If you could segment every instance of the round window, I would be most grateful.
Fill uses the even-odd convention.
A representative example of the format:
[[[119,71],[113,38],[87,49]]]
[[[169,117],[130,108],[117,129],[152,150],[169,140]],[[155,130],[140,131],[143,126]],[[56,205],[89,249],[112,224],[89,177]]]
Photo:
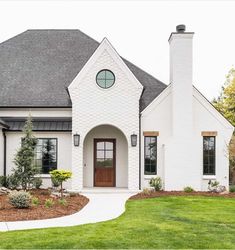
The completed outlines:
[[[103,70],[102,70],[97,73],[96,80],[97,84],[102,88],[106,88],[105,89],[109,88],[114,84],[115,80],[115,76],[112,71],[105,69]]]

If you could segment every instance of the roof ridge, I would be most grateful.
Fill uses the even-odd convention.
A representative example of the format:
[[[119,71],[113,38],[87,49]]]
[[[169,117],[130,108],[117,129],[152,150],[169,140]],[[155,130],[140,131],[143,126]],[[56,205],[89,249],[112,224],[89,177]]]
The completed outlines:
[[[38,28],[34,29],[28,29],[25,31],[81,31],[78,29],[43,29]]]

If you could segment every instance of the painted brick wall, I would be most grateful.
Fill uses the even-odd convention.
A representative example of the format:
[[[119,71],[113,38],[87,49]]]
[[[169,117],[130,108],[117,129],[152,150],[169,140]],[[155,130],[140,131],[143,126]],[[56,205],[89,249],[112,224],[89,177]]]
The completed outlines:
[[[2,129],[0,126],[0,175],[3,175],[4,169],[4,142]]]
[[[123,69],[113,56],[114,50],[107,49],[109,50],[104,49],[102,53],[96,59],[83,78],[78,81],[76,77],[73,83],[73,87],[69,89],[73,105],[72,109],[73,129],[72,127],[73,133],[79,133],[81,136],[79,147],[72,147],[72,170],[73,174],[72,187],[74,189],[81,190],[83,186],[83,144],[86,134],[92,129],[97,126],[104,124],[115,126],[123,132],[127,139],[128,143],[128,188],[132,190],[138,189],[139,185],[139,151],[138,147],[131,147],[130,140],[130,136],[133,132],[138,134],[139,128],[139,100],[142,90],[139,85],[137,86],[135,82],[131,82]],[[110,89],[101,89],[96,83],[96,73],[103,69],[110,69],[115,75],[115,83]]]

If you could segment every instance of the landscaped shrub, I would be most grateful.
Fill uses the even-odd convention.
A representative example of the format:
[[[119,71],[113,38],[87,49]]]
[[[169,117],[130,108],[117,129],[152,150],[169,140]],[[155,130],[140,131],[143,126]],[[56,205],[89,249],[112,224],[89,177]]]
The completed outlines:
[[[5,182],[5,187],[14,190],[12,189],[16,189],[18,188],[20,184],[18,178],[13,174],[6,176],[5,179],[6,177]]]
[[[0,176],[0,187],[5,187],[6,183],[6,177],[4,176]]]
[[[211,179],[208,183],[208,190],[212,192],[217,192],[218,186],[219,186],[219,182],[215,180],[216,181],[211,181]]]
[[[52,176],[51,175],[51,179],[53,187],[55,187],[55,188],[60,186],[60,182],[55,178]]]
[[[52,178],[55,178],[53,179],[60,183],[61,189],[61,197],[63,197],[63,182],[64,182],[71,178],[72,174],[70,171],[62,170],[52,170],[54,171],[50,171],[50,174]]]
[[[189,193],[194,191],[194,189],[192,187],[188,186],[184,188],[184,192]]]
[[[9,201],[11,205],[17,208],[26,208],[30,207],[31,203],[31,199],[32,199],[30,194],[28,192],[22,191],[13,191],[7,196],[9,197]]]
[[[35,197],[33,197],[32,200],[32,205],[37,207],[40,203],[39,198]]]
[[[13,173],[19,182],[21,187],[25,190],[27,190],[31,187],[36,174],[38,174],[39,170],[35,165],[34,162],[35,151],[34,150],[37,143],[37,140],[33,135],[32,129],[33,127],[31,116],[29,116],[25,123],[24,130],[23,128],[24,135],[21,141],[21,144],[15,156],[14,161],[14,162],[16,166],[13,170]]]
[[[230,186],[229,191],[231,192],[235,192],[235,186]]]
[[[35,177],[33,181],[33,187],[37,188],[35,189],[40,189],[40,188],[42,185],[42,178],[38,177]]]
[[[151,178],[150,182],[149,183],[151,187],[154,187],[155,191],[160,191],[162,188],[162,181],[160,177],[155,177],[157,178]]]
[[[46,208],[50,208],[54,205],[54,201],[51,199],[47,199],[45,202],[45,206]]]
[[[63,199],[59,199],[58,202],[59,204],[63,206],[67,206],[68,205],[66,200],[62,198]]]
[[[144,188],[142,192],[144,195],[149,195],[152,191],[153,193],[153,189],[148,188]]]

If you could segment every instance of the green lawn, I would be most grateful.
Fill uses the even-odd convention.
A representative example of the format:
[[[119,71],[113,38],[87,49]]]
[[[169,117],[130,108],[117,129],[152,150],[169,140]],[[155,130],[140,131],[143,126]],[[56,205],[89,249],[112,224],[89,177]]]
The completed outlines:
[[[235,248],[235,199],[230,199],[214,197],[189,197],[165,197],[142,200],[132,200],[127,202],[127,210],[124,215],[112,221],[75,227],[34,230],[0,233],[0,247],[3,248],[100,248]]]

